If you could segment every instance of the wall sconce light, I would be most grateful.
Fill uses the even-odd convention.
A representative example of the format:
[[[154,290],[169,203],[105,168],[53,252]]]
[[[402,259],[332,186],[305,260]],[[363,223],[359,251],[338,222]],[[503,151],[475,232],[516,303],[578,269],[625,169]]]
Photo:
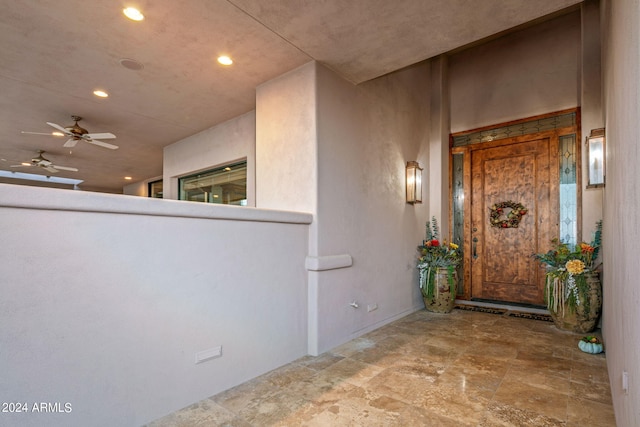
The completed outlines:
[[[605,183],[605,129],[603,128],[592,130],[590,134],[586,139],[588,158],[588,183],[587,188],[593,188],[604,187]]]
[[[406,167],[406,201],[411,204],[422,203],[422,183],[421,181],[422,169],[417,161],[408,161]]]

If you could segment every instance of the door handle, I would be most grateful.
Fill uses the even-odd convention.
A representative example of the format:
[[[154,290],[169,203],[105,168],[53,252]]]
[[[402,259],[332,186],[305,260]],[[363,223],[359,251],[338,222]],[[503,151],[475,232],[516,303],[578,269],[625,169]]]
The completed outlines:
[[[477,253],[476,248],[478,240],[477,236],[472,239],[473,243],[472,247],[473,255],[473,259],[477,259]]]

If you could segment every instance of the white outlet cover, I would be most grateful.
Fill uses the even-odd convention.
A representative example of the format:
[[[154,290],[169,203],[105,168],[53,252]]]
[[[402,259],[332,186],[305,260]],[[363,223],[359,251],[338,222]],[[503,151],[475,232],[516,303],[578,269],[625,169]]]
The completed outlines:
[[[197,364],[222,356],[222,346],[217,346],[212,348],[198,352],[196,353],[195,358],[195,363]]]

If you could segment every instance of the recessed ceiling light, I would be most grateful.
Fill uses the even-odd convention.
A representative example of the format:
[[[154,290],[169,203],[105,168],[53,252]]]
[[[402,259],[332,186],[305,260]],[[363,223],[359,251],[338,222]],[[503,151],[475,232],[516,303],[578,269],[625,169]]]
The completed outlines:
[[[125,16],[132,20],[137,21],[141,21],[144,19],[144,15],[137,9],[133,7],[128,7],[124,9],[123,10],[123,14],[124,12]]]
[[[130,176],[125,176],[124,179],[127,180],[132,180],[132,177]]]
[[[101,98],[105,98],[109,97],[109,94],[106,92],[102,90],[96,89],[98,90],[94,90],[93,93],[94,95]]]
[[[230,57],[226,56],[219,56],[217,60],[220,64],[225,65],[229,65],[233,64],[233,60]]]

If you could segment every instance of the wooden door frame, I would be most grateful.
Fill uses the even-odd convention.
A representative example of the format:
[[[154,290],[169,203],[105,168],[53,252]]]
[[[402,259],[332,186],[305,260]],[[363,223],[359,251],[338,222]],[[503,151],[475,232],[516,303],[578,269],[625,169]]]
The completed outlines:
[[[464,212],[463,235],[463,265],[462,278],[464,286],[462,294],[457,295],[458,300],[471,300],[471,259],[472,253],[471,220],[471,151],[484,148],[496,147],[514,139],[516,137],[498,139],[464,146],[454,147],[453,142],[455,137],[468,134],[506,127],[522,123],[545,119],[552,117],[575,112],[575,124],[573,125],[542,132],[525,134],[527,138],[536,139],[550,136],[558,139],[562,136],[576,134],[576,176],[577,198],[577,220],[578,240],[581,240],[582,226],[582,172],[581,162],[582,154],[580,108],[574,108],[488,126],[450,134],[449,147],[449,207],[453,206],[453,156],[457,154],[463,154],[463,180],[464,196],[463,208]],[[454,230],[453,217],[453,209],[450,209],[449,220],[449,230]],[[556,156],[556,170],[560,170],[559,156]],[[555,189],[559,194],[559,182],[555,182]],[[450,239],[454,238],[452,233]]]

